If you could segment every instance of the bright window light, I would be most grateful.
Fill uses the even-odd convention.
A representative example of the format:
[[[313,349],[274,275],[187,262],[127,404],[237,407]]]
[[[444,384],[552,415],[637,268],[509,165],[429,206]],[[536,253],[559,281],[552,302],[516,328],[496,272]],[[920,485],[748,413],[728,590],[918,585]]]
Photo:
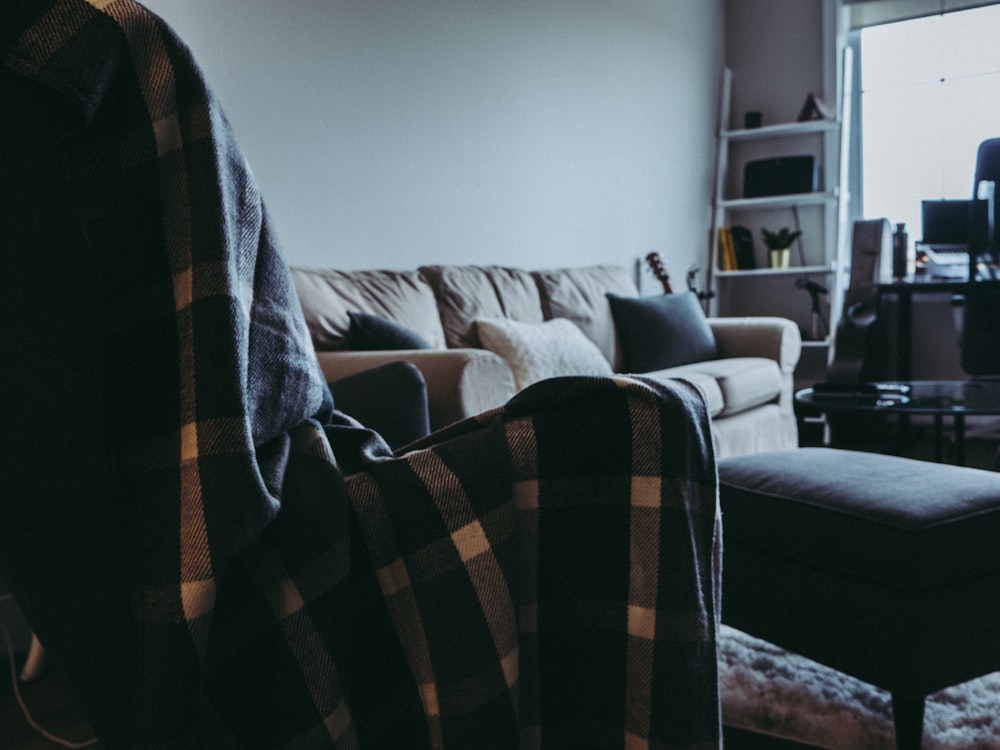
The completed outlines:
[[[892,223],[905,222],[912,240],[921,237],[920,206],[924,198],[972,198],[976,150],[981,141],[1000,136],[1000,46],[997,42],[997,31],[1000,27],[1000,6],[989,7],[867,28],[861,34],[861,96],[863,184],[863,216],[870,218],[887,217]]]

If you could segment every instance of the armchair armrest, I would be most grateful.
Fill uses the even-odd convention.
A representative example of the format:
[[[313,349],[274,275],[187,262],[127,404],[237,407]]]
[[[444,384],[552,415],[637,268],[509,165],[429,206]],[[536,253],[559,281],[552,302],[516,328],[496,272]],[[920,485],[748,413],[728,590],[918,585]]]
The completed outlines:
[[[785,375],[792,375],[801,355],[801,334],[796,324],[790,320],[780,317],[748,316],[738,317],[708,318],[708,322],[713,331],[721,356],[726,357],[764,357],[775,360]]]
[[[505,360],[492,352],[479,349],[436,349],[432,350],[367,351],[317,351],[317,357],[325,377],[330,381],[392,361],[409,361],[419,369],[427,384],[428,406],[431,430],[436,429],[503,404],[516,393],[513,375]]]

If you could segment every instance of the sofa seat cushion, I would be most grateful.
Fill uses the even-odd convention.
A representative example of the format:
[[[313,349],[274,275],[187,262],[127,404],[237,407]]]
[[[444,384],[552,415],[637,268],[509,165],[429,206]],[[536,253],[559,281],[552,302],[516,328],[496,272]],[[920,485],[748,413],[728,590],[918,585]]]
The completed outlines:
[[[687,379],[702,388],[712,416],[724,416],[739,413],[778,399],[783,385],[783,378],[778,364],[773,360],[760,357],[733,357],[688,364],[656,371],[647,375],[655,377],[673,377]]]
[[[314,346],[319,351],[332,351],[346,348],[350,324],[349,313],[357,311],[379,316],[405,327],[427,342],[434,349],[445,348],[445,338],[433,290],[417,271],[346,271],[300,268],[291,268],[291,275]]]

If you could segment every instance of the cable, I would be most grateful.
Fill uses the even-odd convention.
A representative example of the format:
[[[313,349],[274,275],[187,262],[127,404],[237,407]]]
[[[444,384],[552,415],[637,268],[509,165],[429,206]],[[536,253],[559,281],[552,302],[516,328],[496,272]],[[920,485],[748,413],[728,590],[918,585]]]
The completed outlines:
[[[796,281],[796,286],[804,289],[811,294],[814,320],[812,335],[816,340],[820,338],[820,327],[828,333],[830,329],[829,323],[819,304],[819,294],[828,294],[824,287],[809,279],[807,274],[803,274],[801,278]],[[794,227],[798,233],[796,241],[800,264],[804,268],[807,264],[802,239],[802,231],[798,206],[792,206],[792,211]]]
[[[96,737],[80,742],[70,741],[52,734],[35,722],[21,692],[16,670],[13,643],[10,633],[4,618],[0,616],[0,627],[5,641],[10,667],[10,677],[14,695],[28,725],[43,737],[64,747],[74,749],[90,747],[98,742]],[[0,601],[12,600],[12,596],[8,594],[0,597]]]

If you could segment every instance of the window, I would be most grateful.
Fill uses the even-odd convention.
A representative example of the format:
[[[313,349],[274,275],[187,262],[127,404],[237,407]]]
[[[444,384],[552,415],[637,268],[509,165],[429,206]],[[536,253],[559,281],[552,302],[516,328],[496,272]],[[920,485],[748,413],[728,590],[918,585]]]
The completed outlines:
[[[976,149],[982,140],[1000,136],[1000,6],[993,6],[869,27],[859,31],[860,73],[861,215],[870,218],[887,217],[892,223],[905,222],[912,240],[921,238],[920,205],[924,198],[972,198]]]

